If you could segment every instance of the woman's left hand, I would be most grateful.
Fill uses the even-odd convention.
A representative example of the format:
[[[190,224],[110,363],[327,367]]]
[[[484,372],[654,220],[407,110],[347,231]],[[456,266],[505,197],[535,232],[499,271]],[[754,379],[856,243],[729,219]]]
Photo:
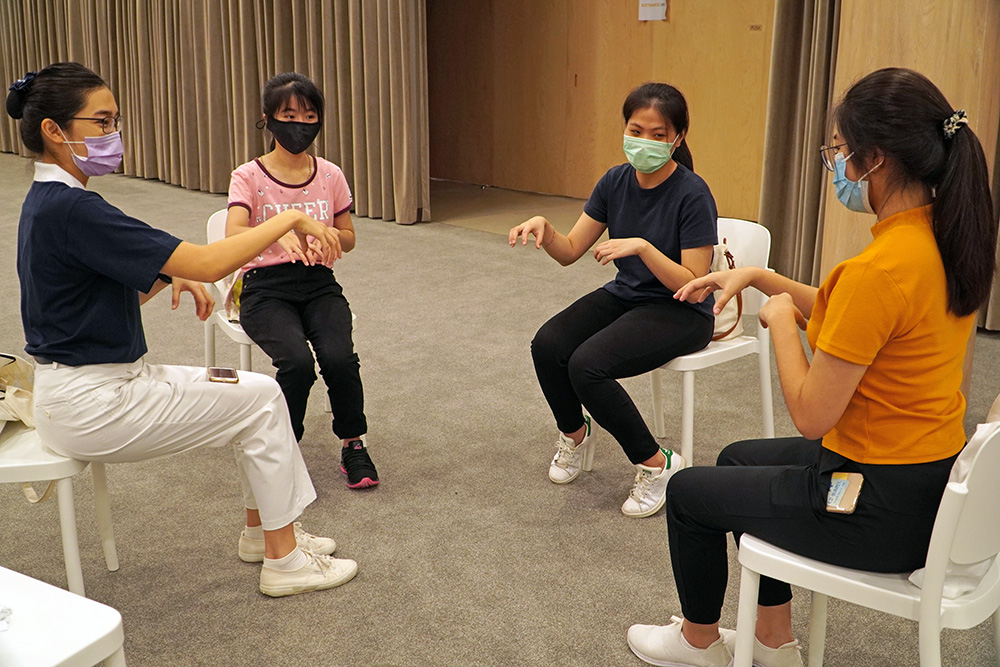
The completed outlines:
[[[595,259],[603,265],[620,258],[639,255],[649,245],[647,241],[641,238],[635,237],[630,238],[611,239],[598,244],[593,251]]]
[[[800,329],[806,330],[808,322],[800,310],[796,307],[790,294],[786,293],[781,293],[770,297],[758,313],[758,317],[761,325],[767,328],[773,323],[791,317]]]
[[[176,277],[172,278],[172,300],[171,309],[175,310],[179,307],[181,292],[190,292],[195,301],[196,313],[200,320],[204,321],[210,316],[214,308],[215,302],[213,298],[206,289],[203,283]]]

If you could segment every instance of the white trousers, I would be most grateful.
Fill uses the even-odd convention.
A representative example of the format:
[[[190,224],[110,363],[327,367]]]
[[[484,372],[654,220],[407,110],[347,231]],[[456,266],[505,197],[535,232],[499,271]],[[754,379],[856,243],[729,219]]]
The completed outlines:
[[[246,509],[258,509],[264,530],[276,530],[293,522],[316,495],[291,426],[286,403],[278,384],[268,376],[240,370],[238,384],[209,382],[205,368],[146,364],[142,359],[129,364],[99,364],[75,367],[55,363],[36,366],[34,389],[36,428],[43,442],[55,452],[74,459],[114,463],[141,461],[206,446],[234,445]]]

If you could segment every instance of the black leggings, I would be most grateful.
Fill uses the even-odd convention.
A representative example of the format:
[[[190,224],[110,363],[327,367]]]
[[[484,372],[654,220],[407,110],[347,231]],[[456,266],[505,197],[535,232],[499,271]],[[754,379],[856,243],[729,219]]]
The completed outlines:
[[[820,441],[798,437],[737,442],[722,450],[716,467],[696,467],[678,471],[667,486],[666,513],[672,567],[684,617],[693,623],[708,624],[718,622],[725,594],[728,562],[725,534],[732,532],[737,542],[744,531],[789,551],[839,566],[885,573],[909,572],[923,567],[937,510],[955,457],[929,463],[904,465],[858,464],[822,447]],[[865,478],[854,514],[829,513],[824,509],[832,471],[861,472]],[[792,600],[790,585],[761,576],[758,604],[773,607]]]
[[[596,422],[612,434],[633,464],[645,461],[657,453],[658,445],[630,397],[616,380],[649,372],[677,357],[705,348],[713,334],[713,321],[690,306],[670,298],[627,303],[601,288],[581,298],[545,323],[532,341],[531,348],[536,373],[544,395],[555,417],[558,429],[564,433],[572,433],[584,425],[581,405],[585,406]]]
[[[326,385],[333,415],[332,428],[338,438],[347,439],[367,433],[363,390],[359,368],[359,359],[353,347],[351,309],[331,270],[321,265],[309,266],[297,262],[253,269],[244,276],[240,320],[245,332],[270,358],[277,371],[276,378],[285,396],[296,438],[301,440],[304,430],[303,422],[310,390],[316,379],[315,366],[317,362]]]

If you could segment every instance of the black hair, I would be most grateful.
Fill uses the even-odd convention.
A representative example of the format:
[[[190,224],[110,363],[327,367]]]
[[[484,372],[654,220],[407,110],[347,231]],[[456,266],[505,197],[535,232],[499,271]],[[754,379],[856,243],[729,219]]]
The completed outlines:
[[[904,184],[921,183],[934,193],[933,214],[933,231],[943,262],[948,286],[948,309],[956,315],[965,316],[975,312],[988,298],[996,265],[997,223],[994,217],[986,161],[980,141],[969,127],[960,125],[950,137],[945,135],[944,124],[956,112],[941,92],[930,80],[915,71],[899,68],[885,68],[867,75],[852,86],[834,110],[833,119],[843,140],[864,164],[880,152],[898,165]]]
[[[323,94],[311,79],[297,72],[286,72],[272,77],[265,85],[262,97],[262,109],[265,116],[272,119],[286,104],[290,99],[297,98],[303,101],[315,111],[319,123],[323,124],[325,103]],[[265,121],[260,121],[257,126],[262,129],[265,125]]]
[[[669,121],[678,134],[686,134],[689,124],[689,116],[686,101],[682,94],[670,84],[649,82],[641,85],[630,91],[623,104],[622,112],[626,125],[637,110],[653,107],[664,119]],[[680,146],[675,147],[672,159],[693,171],[693,160],[686,137]]]
[[[20,136],[25,147],[36,155],[45,152],[40,123],[45,119],[50,119],[63,129],[85,105],[90,92],[108,85],[101,77],[89,69],[75,62],[57,62],[36,73],[29,73],[22,79],[12,85],[6,100],[6,111],[13,119],[20,119]]]

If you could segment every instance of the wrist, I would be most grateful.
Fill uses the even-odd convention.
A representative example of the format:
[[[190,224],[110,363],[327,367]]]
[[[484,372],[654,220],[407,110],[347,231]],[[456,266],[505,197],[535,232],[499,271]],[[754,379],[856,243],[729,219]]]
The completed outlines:
[[[556,236],[557,232],[551,224],[546,221],[542,236],[542,242],[541,244],[543,248],[547,248],[554,240]],[[548,236],[548,240],[546,240],[546,236]]]

